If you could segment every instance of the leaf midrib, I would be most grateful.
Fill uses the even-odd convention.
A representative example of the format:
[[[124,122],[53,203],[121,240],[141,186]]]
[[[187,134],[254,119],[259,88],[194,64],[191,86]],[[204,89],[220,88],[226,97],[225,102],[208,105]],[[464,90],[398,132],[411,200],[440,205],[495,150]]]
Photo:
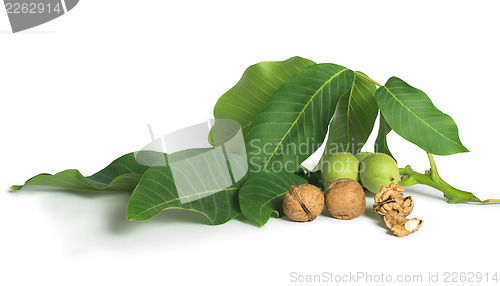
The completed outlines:
[[[346,123],[347,131],[347,151],[345,152],[349,152],[350,144],[349,145],[351,137],[350,134],[350,116],[351,100],[353,96],[353,89],[355,85],[356,79],[356,74],[354,74],[353,82],[351,86],[349,94],[349,98],[347,108],[347,115],[346,113],[347,119],[347,125]]]
[[[435,132],[447,140],[462,148],[464,147],[460,144],[452,140],[434,128],[426,122],[416,114],[401,101],[385,86],[383,86],[394,99],[402,106],[406,109],[414,116],[423,123]]]
[[[231,188],[227,188],[218,190],[213,190],[196,193],[186,196],[174,198],[174,199],[167,201],[161,203],[153,206],[145,210],[138,213],[134,216],[134,219],[141,215],[142,214],[147,212],[151,210],[166,204],[176,201],[194,196],[197,196],[209,193],[213,193],[214,194],[218,192],[225,191],[227,192],[228,191],[238,190],[240,188],[238,187],[229,187]]]
[[[304,113],[308,106],[321,90],[329,83],[340,74],[350,69],[345,68],[334,75],[323,84],[321,86],[311,97],[308,101],[304,106],[297,117],[291,125],[290,127],[277,145],[267,160],[265,165],[264,165],[263,169],[264,171],[267,167],[267,166],[271,160],[274,156],[278,148],[289,134],[293,127],[297,124],[298,120],[302,115]]]

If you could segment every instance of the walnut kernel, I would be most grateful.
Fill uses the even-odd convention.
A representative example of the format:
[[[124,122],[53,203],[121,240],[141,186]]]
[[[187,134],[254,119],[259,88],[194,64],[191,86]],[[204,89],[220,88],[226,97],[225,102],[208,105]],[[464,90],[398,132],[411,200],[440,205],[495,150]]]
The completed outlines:
[[[373,207],[376,212],[384,217],[384,221],[389,229],[398,237],[402,237],[417,231],[420,226],[422,225],[423,221],[417,218],[410,219],[406,218],[412,211],[414,207],[414,203],[411,196],[404,197],[402,193],[405,188],[401,186],[393,183],[388,187],[382,187],[380,191],[375,194]]]
[[[386,215],[384,217],[384,221],[388,227],[395,235],[399,237],[403,237],[416,231],[417,231],[424,221],[416,218],[409,219],[400,215]]]
[[[404,191],[404,187],[396,184],[395,183],[391,183],[388,187],[384,187],[386,186],[381,187],[380,191],[376,193],[374,199],[375,203],[380,203],[385,201],[403,197],[402,192]]]
[[[388,200],[377,204],[377,203],[373,205],[375,211],[379,214],[383,216],[389,214],[395,215],[397,214],[405,217],[409,215],[412,211],[414,207],[414,203],[411,195],[406,197],[398,198],[392,200]]]

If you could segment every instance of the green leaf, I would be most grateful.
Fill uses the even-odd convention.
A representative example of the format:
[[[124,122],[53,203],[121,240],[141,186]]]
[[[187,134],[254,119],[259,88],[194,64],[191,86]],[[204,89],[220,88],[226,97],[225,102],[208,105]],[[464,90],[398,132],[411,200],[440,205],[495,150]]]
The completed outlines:
[[[383,115],[381,113],[380,116],[380,121],[378,135],[375,141],[374,151],[378,153],[384,153],[394,158],[395,159],[391,152],[390,151],[387,142],[387,136],[390,131],[392,131],[391,127],[388,125]]]
[[[339,97],[347,92],[351,86],[355,76],[352,71],[344,67],[333,64],[318,64],[306,68],[296,74],[279,88],[275,94],[255,116],[245,137],[247,152],[249,159],[249,168],[252,173],[257,173],[263,170],[268,171],[273,171],[285,169],[289,172],[295,172],[303,161],[311,155],[323,142],[326,135],[329,123],[333,115]]]
[[[333,119],[330,124],[329,129],[330,130],[323,154],[315,170],[321,168],[323,161],[333,154],[340,152],[349,152],[353,154],[359,153],[371,134],[378,112],[378,107],[375,99],[376,85],[365,78],[358,76],[362,72],[355,72],[354,80],[350,90],[339,99]]]
[[[55,187],[71,189],[109,191],[119,191],[132,192],[139,181],[143,173],[147,170],[148,166],[143,164],[139,164],[135,158],[134,153],[129,153],[119,158],[114,161],[104,169],[91,176],[85,177],[77,170],[71,169],[60,172],[54,175],[48,174],[40,174],[30,179],[23,185],[12,186],[11,190],[18,190],[25,186],[34,185]]]
[[[254,219],[262,226],[268,221],[273,213],[279,217],[283,215],[282,204],[284,195],[288,192],[290,186],[304,184],[308,183],[305,179],[294,174],[283,172],[275,173],[265,172],[261,172],[250,177],[242,187],[239,194],[239,198],[241,210],[244,216],[250,219]]]
[[[242,77],[236,85],[220,97],[214,108],[214,118],[231,119],[237,121],[242,127],[244,134],[246,129],[256,114],[265,104],[282,84],[293,76],[294,74],[303,69],[314,64],[314,62],[304,58],[298,57],[293,57],[287,60],[281,61],[263,62],[253,65],[246,69]]]
[[[435,107],[429,98],[424,92],[409,85],[401,79],[392,76],[387,82],[386,85],[379,88],[376,93],[376,101],[384,117],[389,125],[394,131],[407,140],[415,144],[427,152],[438,155],[447,155],[464,152],[468,152],[467,148],[463,146],[459,138],[458,129],[452,118]]]
[[[127,219],[132,220],[145,221],[168,209],[181,209],[192,210],[203,214],[215,225],[224,223],[236,216],[240,213],[237,195],[242,182],[245,178],[235,183],[230,173],[237,173],[242,170],[246,170],[246,158],[245,165],[233,163],[229,166],[221,149],[204,148],[187,150],[165,156],[165,166],[153,166],[148,169],[132,194],[127,211]],[[235,163],[242,163],[237,159]]]
[[[301,167],[294,173],[297,175],[302,178],[303,178],[310,184],[315,186],[324,191],[325,189],[321,179],[321,170],[313,171],[309,170],[303,166],[299,166]]]

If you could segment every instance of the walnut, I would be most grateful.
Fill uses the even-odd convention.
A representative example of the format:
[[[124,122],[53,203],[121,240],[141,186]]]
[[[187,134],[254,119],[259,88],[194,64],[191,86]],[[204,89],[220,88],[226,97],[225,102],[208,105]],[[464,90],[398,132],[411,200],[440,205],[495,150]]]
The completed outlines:
[[[389,229],[398,237],[403,237],[416,231],[417,231],[424,221],[416,218],[409,219],[403,216],[399,215],[384,215],[384,221]]]
[[[396,184],[395,183],[391,183],[388,187],[384,187],[386,186],[381,187],[380,191],[376,193],[374,199],[375,203],[380,203],[385,201],[403,197],[402,192],[404,191],[404,187]]]
[[[313,185],[307,184],[303,184],[298,186],[290,186],[289,189],[283,200],[283,211],[291,221],[305,222],[314,220],[322,211],[324,207],[324,197],[320,189]]]
[[[392,182],[389,187],[382,187],[379,192],[375,194],[373,207],[376,212],[381,215],[384,216],[388,214],[395,215],[397,214],[405,217],[409,215],[413,210],[414,204],[413,200],[411,196],[403,197],[404,187],[396,184]]]
[[[325,202],[327,210],[334,218],[346,220],[355,218],[363,214],[366,208],[366,198],[362,187],[357,181],[347,178],[343,178],[332,182],[328,187],[325,194]]]
[[[414,207],[414,203],[411,195],[406,197],[398,198],[391,200],[384,201],[380,203],[375,203],[373,206],[375,211],[379,214],[383,216],[389,214],[394,215],[398,214],[404,217],[408,216],[412,211]]]
[[[384,221],[389,229],[398,237],[402,237],[414,232],[422,225],[423,221],[417,218],[410,219],[406,218],[412,211],[414,207],[414,203],[411,196],[404,197],[402,193],[405,188],[401,186],[393,183],[388,187],[382,187],[380,191],[375,195],[374,199],[375,203],[373,205],[374,210],[379,214],[384,217]]]

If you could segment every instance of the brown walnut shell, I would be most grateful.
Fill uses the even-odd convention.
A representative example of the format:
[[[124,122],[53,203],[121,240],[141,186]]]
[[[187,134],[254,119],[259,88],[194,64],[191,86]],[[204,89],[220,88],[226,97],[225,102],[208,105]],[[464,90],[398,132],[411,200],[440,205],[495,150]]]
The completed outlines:
[[[283,200],[283,210],[284,212],[290,220],[300,222],[312,221],[321,213],[324,207],[324,197],[320,189],[313,185],[307,184],[303,184],[298,186],[290,186],[289,191],[285,196]]]
[[[344,179],[339,179],[331,183],[328,187],[325,194],[325,202],[328,212],[335,218],[346,220],[355,218],[363,214],[366,208],[366,198],[363,189],[359,183],[351,179],[343,178]]]
[[[423,223],[423,220],[416,218],[409,219],[400,215],[384,215],[384,221],[389,229],[398,237],[403,237],[412,233],[418,230]]]
[[[402,197],[373,204],[374,210],[380,215],[384,216],[388,214],[395,215],[397,214],[406,217],[413,211],[414,205],[413,199],[410,195],[406,197]]]

